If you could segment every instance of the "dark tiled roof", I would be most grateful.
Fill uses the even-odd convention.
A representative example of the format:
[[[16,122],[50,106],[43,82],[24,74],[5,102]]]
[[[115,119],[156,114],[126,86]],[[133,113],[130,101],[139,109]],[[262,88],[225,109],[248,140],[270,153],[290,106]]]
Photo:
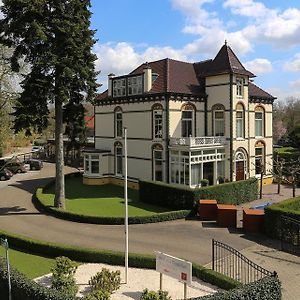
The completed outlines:
[[[273,99],[271,100],[277,99],[274,97],[270,94],[260,88],[254,84],[250,82],[249,83],[249,96],[250,98],[267,99]]]
[[[184,62],[166,58],[161,60],[151,62],[142,64],[129,74],[142,74],[144,69],[149,66],[152,70],[152,73],[158,74],[157,79],[153,82],[152,89],[148,92],[149,94],[162,93],[177,93],[203,96],[205,92],[205,82],[204,78],[207,76],[230,73],[245,75],[253,78],[255,75],[247,70],[246,70],[232,50],[227,44],[224,44],[214,59],[193,63]],[[253,97],[269,99],[275,99],[275,98],[255,85],[251,83],[249,85],[249,93],[250,97]],[[108,98],[108,92],[106,91],[98,96],[96,100],[100,100]]]
[[[206,69],[201,76],[204,76],[218,74],[232,73],[250,76],[251,77],[255,77],[255,75],[249,71],[245,69],[235,54],[230,47],[226,44],[222,46],[222,47],[214,59],[208,63],[207,62]]]

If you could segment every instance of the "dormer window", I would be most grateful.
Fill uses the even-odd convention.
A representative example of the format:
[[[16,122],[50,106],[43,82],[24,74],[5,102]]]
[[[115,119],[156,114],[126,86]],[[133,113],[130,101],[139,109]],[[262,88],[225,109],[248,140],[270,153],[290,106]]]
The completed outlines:
[[[128,95],[135,95],[142,94],[143,92],[143,79],[141,74],[140,76],[130,77],[128,77]]]
[[[152,83],[158,78],[159,74],[155,73],[152,73]]]
[[[114,79],[113,82],[113,96],[116,97],[125,96],[126,94],[126,79],[124,78],[122,79]]]
[[[239,77],[237,77],[236,80],[237,96],[239,97],[243,97],[244,91],[244,79]]]

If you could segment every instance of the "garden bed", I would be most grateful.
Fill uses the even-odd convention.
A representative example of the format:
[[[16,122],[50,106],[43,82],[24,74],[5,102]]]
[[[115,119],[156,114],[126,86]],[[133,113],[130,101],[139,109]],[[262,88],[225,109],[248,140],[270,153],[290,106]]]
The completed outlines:
[[[93,186],[82,185],[82,176],[66,176],[66,210],[62,210],[54,208],[54,181],[43,188],[37,190],[34,198],[34,202],[38,208],[43,210],[59,218],[83,223],[104,224],[117,225],[124,224],[124,220],[125,208],[123,194],[123,187],[111,185]],[[172,210],[155,205],[150,204],[139,201],[138,191],[129,188],[128,195],[129,224],[138,224],[159,222],[185,218],[190,212],[190,210]]]

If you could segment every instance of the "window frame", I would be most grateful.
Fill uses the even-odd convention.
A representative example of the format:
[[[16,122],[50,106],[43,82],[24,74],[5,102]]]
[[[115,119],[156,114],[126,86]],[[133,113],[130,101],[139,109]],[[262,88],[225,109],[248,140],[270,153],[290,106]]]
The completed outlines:
[[[256,142],[255,148],[255,176],[258,177],[261,175],[261,172],[257,173],[257,162],[259,159],[262,163],[261,164],[263,168],[264,169],[265,169],[265,165],[266,161],[265,156],[265,144],[261,142],[257,143]],[[262,152],[261,154],[257,154],[257,150],[260,149],[262,150]]]
[[[243,105],[244,104],[238,103],[236,107],[236,138],[239,139],[245,139],[245,109]],[[241,135],[239,135],[238,128],[238,122],[242,123],[241,124]],[[238,113],[240,113],[243,115],[240,117],[238,117]]]
[[[225,136],[225,110],[221,109],[214,109],[213,112],[213,135],[216,136]],[[221,123],[222,121],[223,127],[222,125],[223,131],[223,133],[221,134],[217,134],[216,131],[216,126],[217,128],[216,124],[217,124],[216,120]],[[223,115],[223,118],[219,119],[220,118],[216,118],[216,113],[220,113],[221,111]]]
[[[153,139],[156,140],[162,140],[163,138],[163,121],[164,123],[163,114],[163,108],[161,107],[154,107],[152,111],[152,118],[153,122],[152,126],[153,130]],[[159,118],[157,118],[157,116],[162,116]],[[160,130],[159,128],[160,126]]]
[[[194,136],[195,131],[194,124],[195,117],[195,113],[194,109],[190,109],[190,108],[188,109],[182,109],[181,114],[181,136],[183,137],[187,137]],[[190,122],[190,126],[191,130],[190,134],[186,135],[184,135],[184,125],[186,123],[187,123]],[[183,114],[186,112],[191,112],[191,117],[189,118],[183,117]],[[188,127],[185,128],[186,130]]]
[[[118,138],[122,138],[123,136],[123,113],[122,109],[118,107],[118,108],[115,109],[115,115],[114,113],[115,121],[115,137]],[[120,116],[122,117],[118,119],[118,116]]]
[[[152,164],[153,172],[152,177],[153,181],[159,181],[163,182],[164,180],[164,166],[163,149],[161,145],[157,145],[156,147],[153,147],[152,152],[152,158],[153,156]],[[161,180],[158,180],[156,175],[157,171],[156,166],[157,168],[157,162],[160,162],[161,168]],[[161,157],[160,158],[156,158],[156,153],[160,153]]]
[[[85,153],[84,156],[84,175],[92,177],[95,177],[100,176],[101,172],[101,163],[100,165],[101,154],[97,153]],[[98,164],[98,172],[92,172],[93,168],[92,169],[92,164],[93,162],[97,162]],[[97,159],[96,157],[97,155]],[[88,169],[87,167],[88,165]]]
[[[255,136],[256,138],[260,138],[265,136],[265,111],[263,107],[261,106],[257,106],[255,109],[254,114],[255,125],[254,123]],[[257,126],[258,120],[261,124],[261,135],[258,135],[257,132],[258,127]],[[257,114],[260,114],[261,116],[261,118],[257,118]]]
[[[239,98],[243,98],[244,96],[244,87],[245,81],[243,77],[236,77],[236,96]]]
[[[123,162],[123,146],[124,145],[119,144],[115,145],[115,175],[121,177],[119,176],[123,176],[124,169]],[[120,164],[121,169],[121,173],[117,171],[119,171],[119,164],[121,160],[121,166]],[[121,153],[118,153],[118,150],[121,149]],[[121,159],[119,162],[120,157]]]

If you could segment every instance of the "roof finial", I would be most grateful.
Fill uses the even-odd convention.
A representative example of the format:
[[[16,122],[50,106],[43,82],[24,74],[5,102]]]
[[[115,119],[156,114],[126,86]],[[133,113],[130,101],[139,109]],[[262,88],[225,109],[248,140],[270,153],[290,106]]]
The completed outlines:
[[[225,39],[225,46],[227,46],[227,39]]]

